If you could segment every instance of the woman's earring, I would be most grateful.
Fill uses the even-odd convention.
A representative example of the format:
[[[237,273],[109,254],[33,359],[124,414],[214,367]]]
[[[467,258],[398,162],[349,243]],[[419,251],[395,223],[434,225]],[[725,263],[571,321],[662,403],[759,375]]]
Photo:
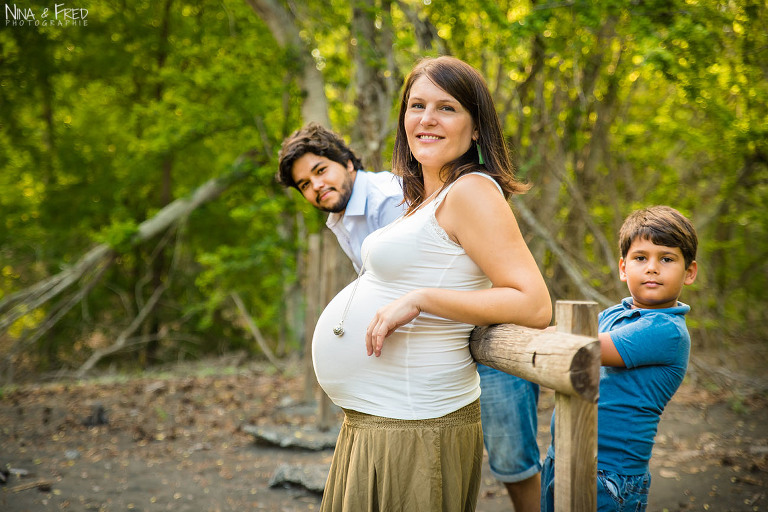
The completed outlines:
[[[413,154],[409,148],[408,153],[408,163],[409,163],[408,167],[413,169],[412,170],[413,175],[418,176],[420,175],[420,164],[415,158]]]
[[[476,148],[480,165],[484,165],[485,164],[479,143],[476,142]]]

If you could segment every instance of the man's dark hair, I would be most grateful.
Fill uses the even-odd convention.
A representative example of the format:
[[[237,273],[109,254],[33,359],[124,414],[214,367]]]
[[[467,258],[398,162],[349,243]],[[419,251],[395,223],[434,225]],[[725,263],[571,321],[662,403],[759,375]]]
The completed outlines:
[[[620,229],[619,238],[619,246],[622,258],[626,257],[632,242],[637,239],[646,239],[657,245],[680,248],[687,269],[696,258],[698,240],[695,229],[690,221],[678,211],[668,206],[652,206],[647,208],[635,211],[629,215]]]
[[[283,185],[297,188],[292,173],[294,163],[306,153],[310,153],[327,158],[346,167],[347,162],[351,160],[356,170],[362,170],[362,164],[360,160],[344,142],[338,134],[315,123],[311,123],[296,131],[283,141],[279,155],[279,167],[277,177],[277,181]]]

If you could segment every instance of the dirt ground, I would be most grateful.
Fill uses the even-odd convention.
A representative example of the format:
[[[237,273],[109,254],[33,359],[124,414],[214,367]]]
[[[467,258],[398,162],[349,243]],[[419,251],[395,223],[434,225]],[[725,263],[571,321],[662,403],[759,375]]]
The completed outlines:
[[[223,359],[194,365],[185,365],[132,378],[113,376],[76,383],[57,383],[0,389],[0,482],[0,511],[9,512],[56,510],[92,511],[292,511],[317,510],[321,496],[300,486],[268,485],[278,466],[285,463],[308,465],[329,464],[333,450],[309,451],[256,444],[244,426],[290,426],[299,432],[312,430],[315,420],[312,407],[301,407],[303,380],[297,369],[280,375],[259,363],[232,364],[232,360]],[[649,511],[768,511],[768,404],[765,393],[688,382],[683,385],[663,415],[651,465],[653,475]],[[478,512],[496,512],[513,510],[503,487],[489,475],[486,461]],[[539,411],[539,442],[543,449],[549,441],[549,424],[554,394],[543,389]]]

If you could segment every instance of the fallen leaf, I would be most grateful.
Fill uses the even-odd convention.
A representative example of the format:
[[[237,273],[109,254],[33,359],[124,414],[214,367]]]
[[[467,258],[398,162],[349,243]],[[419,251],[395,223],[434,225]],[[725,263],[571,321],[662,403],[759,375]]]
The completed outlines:
[[[680,477],[678,472],[662,468],[662,469],[659,470],[659,474],[662,478],[679,479]]]

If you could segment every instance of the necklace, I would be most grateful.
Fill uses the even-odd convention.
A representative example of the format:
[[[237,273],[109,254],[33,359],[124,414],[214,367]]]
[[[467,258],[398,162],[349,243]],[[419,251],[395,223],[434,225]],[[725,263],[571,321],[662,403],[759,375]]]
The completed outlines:
[[[338,337],[342,337],[344,333],[344,322],[348,313],[353,298],[356,292],[360,279],[364,272],[371,250],[369,250],[366,254],[365,258],[360,269],[352,291],[346,304],[340,320],[333,329],[333,334]],[[410,215],[412,215],[428,202],[442,188],[438,188],[419,205]],[[401,216],[383,229],[379,236],[383,235],[388,230],[405,217]]]

